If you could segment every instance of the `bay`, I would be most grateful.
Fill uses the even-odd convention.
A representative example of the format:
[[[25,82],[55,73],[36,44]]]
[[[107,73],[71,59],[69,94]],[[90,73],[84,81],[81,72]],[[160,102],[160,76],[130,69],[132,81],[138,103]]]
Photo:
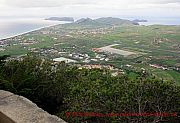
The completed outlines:
[[[11,18],[13,19],[10,18],[6,19],[0,19],[0,39],[3,39],[11,37],[22,34],[36,30],[42,28],[51,26],[61,24],[69,23],[70,22],[60,21],[55,21],[45,20],[42,18],[16,18],[18,19]]]

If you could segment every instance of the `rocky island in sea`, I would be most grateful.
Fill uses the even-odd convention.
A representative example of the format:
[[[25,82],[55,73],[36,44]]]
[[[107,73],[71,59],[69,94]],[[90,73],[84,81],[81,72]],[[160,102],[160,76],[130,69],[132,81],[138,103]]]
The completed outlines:
[[[74,22],[74,18],[70,17],[52,17],[44,19],[46,20],[59,21],[67,21]]]
[[[148,20],[142,19],[136,19],[134,20],[132,21],[137,23],[140,22],[148,22]]]

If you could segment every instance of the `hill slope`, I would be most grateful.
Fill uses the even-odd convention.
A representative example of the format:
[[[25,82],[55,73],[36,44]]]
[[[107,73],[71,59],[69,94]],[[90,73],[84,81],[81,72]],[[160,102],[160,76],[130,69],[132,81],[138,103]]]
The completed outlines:
[[[83,18],[79,20],[78,19],[75,23],[83,25],[140,25],[138,23],[128,20],[117,18],[107,17],[103,17],[105,18],[100,18],[93,20],[89,18]]]
[[[133,22],[129,20],[122,19],[118,18],[107,17],[105,18],[100,18],[95,20],[96,22],[109,25],[140,25],[137,23]]]
[[[83,25],[96,25],[101,23],[96,22],[96,21],[89,18],[84,18],[77,20],[75,23]]]

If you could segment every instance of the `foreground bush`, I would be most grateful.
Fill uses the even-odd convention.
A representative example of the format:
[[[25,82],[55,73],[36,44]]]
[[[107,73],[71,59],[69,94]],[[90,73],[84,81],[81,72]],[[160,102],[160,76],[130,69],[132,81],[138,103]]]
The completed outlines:
[[[9,61],[2,66],[0,72],[0,89],[7,90],[17,94],[22,95],[28,98],[50,113],[55,114],[68,122],[93,122],[97,123],[104,122],[153,122],[161,120],[167,120],[170,122],[174,122],[178,120],[175,114],[172,116],[125,116],[87,116],[81,115],[86,112],[91,113],[93,112],[101,114],[132,113],[163,113],[180,113],[180,87],[170,82],[163,81],[156,78],[148,77],[142,77],[140,76],[133,80],[129,79],[128,76],[122,75],[123,76],[112,77],[109,71],[107,70],[94,69],[90,70],[86,69],[81,69],[81,70],[76,67],[70,66],[64,63],[54,64],[50,61],[31,56],[27,56],[20,60],[15,60]]]

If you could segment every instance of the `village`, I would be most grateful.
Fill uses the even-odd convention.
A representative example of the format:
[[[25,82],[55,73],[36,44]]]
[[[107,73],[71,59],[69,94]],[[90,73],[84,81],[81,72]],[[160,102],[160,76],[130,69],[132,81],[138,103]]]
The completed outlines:
[[[34,48],[29,46],[39,43],[38,42],[38,40],[33,37],[26,39],[25,40],[24,36],[15,36],[17,37],[7,39],[0,41],[0,52],[4,52],[7,47],[19,45],[28,50],[28,52],[34,53],[44,57],[52,59],[55,62],[60,62],[64,61],[65,63],[72,64],[77,64],[81,70],[83,68],[90,69],[95,69],[93,68],[103,69],[108,69],[112,71],[114,71],[113,74],[114,75],[122,74],[124,73],[123,70],[115,68],[112,67],[114,66],[108,65],[103,65],[99,64],[102,62],[104,63],[109,61],[112,60],[113,53],[114,54],[116,54],[121,55],[125,57],[135,55],[138,53],[126,51],[112,48],[113,46],[120,45],[118,44],[114,44],[100,48],[93,48],[91,49],[94,54],[95,54],[93,58],[91,55],[90,57],[88,53],[72,52],[68,51],[66,47],[60,49],[55,47],[64,43],[54,43],[54,47],[44,48]],[[84,34],[90,33],[95,34],[104,32],[103,31],[103,29],[96,29],[92,30],[92,32],[88,30],[84,31],[79,31],[75,33],[79,33]],[[164,70],[168,70],[173,69],[156,64],[149,64],[150,67],[159,69]],[[53,32],[51,31],[47,32],[42,30],[41,33],[46,34],[50,34]],[[75,49],[76,47],[76,45],[72,46],[74,47],[68,47],[68,49]],[[129,67],[132,66],[127,64],[123,66]],[[71,36],[66,34],[65,34],[62,36]],[[55,40],[59,39],[54,37],[53,39]],[[179,70],[179,68],[172,68],[174,69]],[[34,33],[36,32],[31,32]]]
[[[95,53],[95,57],[92,57],[85,53],[74,52],[70,52],[66,50],[67,47],[61,48],[63,49],[58,49],[54,47],[44,48],[36,48],[30,47],[31,45],[39,43],[37,42],[39,41],[32,37],[27,39],[26,39],[22,36],[18,36],[16,37],[15,37],[7,39],[0,41],[0,51],[6,51],[4,50],[8,47],[19,45],[22,47],[27,49],[29,53],[37,54],[46,58],[49,58],[53,60],[55,64],[59,62],[64,62],[68,64],[72,64],[78,66],[80,70],[81,69],[108,69],[113,72],[112,73],[113,76],[116,76],[120,74],[124,74],[123,70],[118,70],[120,69],[115,68],[111,65],[102,65],[98,64],[98,62],[103,61],[108,61],[111,59],[104,53],[105,54],[101,54]],[[18,56],[10,58],[9,60],[14,59],[18,59],[22,58],[20,57],[25,55],[26,54],[21,54],[23,55]],[[62,43],[55,43],[54,46],[61,44]],[[68,47],[71,48],[76,48],[74,47]],[[94,53],[93,49],[92,50]]]

